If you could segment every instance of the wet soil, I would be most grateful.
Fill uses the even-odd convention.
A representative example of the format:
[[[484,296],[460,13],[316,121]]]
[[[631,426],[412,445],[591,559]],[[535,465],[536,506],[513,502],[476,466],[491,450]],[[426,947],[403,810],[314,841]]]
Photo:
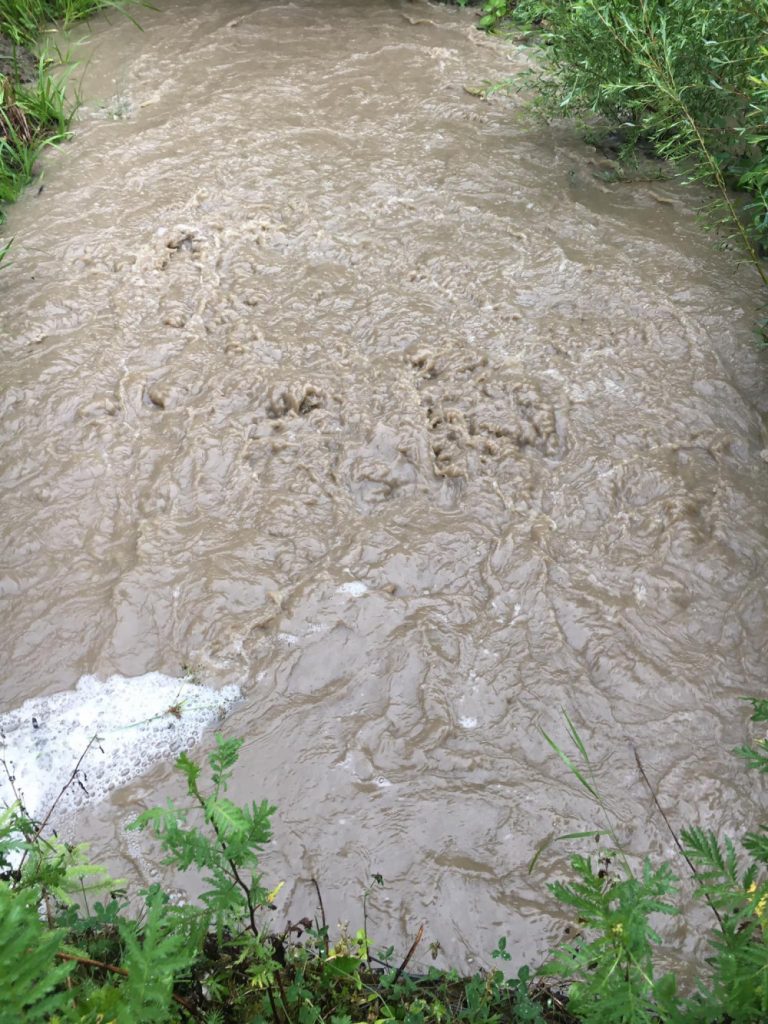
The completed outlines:
[[[25,84],[35,81],[37,77],[37,61],[33,54],[24,48],[14,44],[0,33],[0,77],[6,77],[15,82]]]
[[[671,820],[740,831],[760,813],[754,784],[727,751],[745,738],[743,694],[765,695],[767,522],[765,358],[754,344],[757,281],[699,231],[687,191],[669,182],[612,185],[599,179],[601,156],[563,127],[534,127],[522,114],[522,96],[479,98],[464,89],[525,70],[531,53],[482,36],[468,11],[401,0],[297,0],[291,4],[176,0],[142,14],[143,34],[123,21],[98,22],[82,46],[85,104],[75,142],[46,157],[46,192],[10,210],[15,260],[0,276],[2,495],[3,707],[72,686],[82,673],[176,672],[188,662],[213,686],[237,681],[246,696],[226,727],[246,739],[235,795],[278,803],[278,831],[266,864],[269,877],[286,879],[278,914],[298,919],[315,905],[310,878],[319,877],[330,919],[361,919],[360,894],[374,871],[389,883],[370,911],[375,934],[404,948],[423,920],[444,961],[463,967],[506,935],[515,961],[532,960],[563,932],[544,882],[566,871],[565,849],[553,848],[530,878],[526,867],[539,842],[556,833],[601,826],[596,812],[548,749],[539,729],[563,739],[562,707],[576,721],[629,848],[675,859],[676,853],[635,766],[634,744]],[[151,880],[153,851],[122,827],[141,807],[182,791],[162,767],[82,815],[77,824],[120,872]],[[699,939],[673,922],[669,956],[684,955]]]

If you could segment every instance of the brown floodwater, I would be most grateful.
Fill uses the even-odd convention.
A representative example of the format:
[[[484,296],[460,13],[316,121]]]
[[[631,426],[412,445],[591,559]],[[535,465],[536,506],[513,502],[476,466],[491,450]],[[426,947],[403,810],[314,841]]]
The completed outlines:
[[[186,662],[212,687],[238,683],[243,694],[225,729],[245,739],[234,796],[271,799],[279,807],[267,878],[284,880],[277,920],[314,912],[311,876],[319,878],[329,917],[361,924],[360,893],[374,871],[388,882],[371,904],[372,932],[402,948],[425,921],[420,963],[429,962],[428,942],[441,943],[440,963],[482,961],[504,934],[516,962],[537,956],[563,933],[544,882],[566,871],[566,847],[550,850],[530,877],[526,867],[539,842],[555,833],[600,826],[601,819],[545,743],[540,728],[564,742],[564,708],[594,755],[596,775],[629,849],[679,860],[634,762],[635,747],[671,821],[742,831],[761,811],[753,780],[727,752],[747,735],[742,694],[765,695],[768,523],[765,359],[754,342],[757,278],[697,226],[690,193],[671,181],[607,184],[603,157],[562,127],[531,124],[519,95],[478,98],[464,89],[524,71],[532,53],[482,36],[468,11],[406,0],[302,0],[271,2],[179,0],[140,14],[143,33],[118,16],[77,31],[84,103],[74,142],[45,156],[44,191],[30,190],[8,216],[14,260],[0,275],[2,358],[2,709],[74,686],[81,674],[179,673]],[[66,822],[134,881],[153,878],[150,844],[122,828],[139,809],[181,791],[166,764]],[[681,924],[666,932],[671,951],[692,945]]]

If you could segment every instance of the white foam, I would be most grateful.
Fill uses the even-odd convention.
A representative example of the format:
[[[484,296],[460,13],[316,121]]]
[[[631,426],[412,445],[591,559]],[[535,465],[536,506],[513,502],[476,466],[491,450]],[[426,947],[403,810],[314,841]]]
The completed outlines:
[[[0,807],[15,801],[14,788],[20,794],[29,814],[36,818],[47,812],[86,750],[78,775],[79,783],[69,786],[56,811],[71,811],[87,803],[104,799],[108,793],[142,774],[158,762],[171,760],[200,740],[207,725],[221,719],[241,695],[238,686],[230,685],[218,690],[155,672],[132,678],[114,674],[104,681],[94,676],[82,676],[74,690],[28,700],[18,708],[0,716],[0,754],[14,780],[13,786],[0,764]],[[87,746],[94,735],[99,739]]]
[[[353,597],[360,597],[367,593],[369,588],[364,582],[357,580],[352,580],[344,583],[337,587],[337,592],[339,593],[348,594]]]

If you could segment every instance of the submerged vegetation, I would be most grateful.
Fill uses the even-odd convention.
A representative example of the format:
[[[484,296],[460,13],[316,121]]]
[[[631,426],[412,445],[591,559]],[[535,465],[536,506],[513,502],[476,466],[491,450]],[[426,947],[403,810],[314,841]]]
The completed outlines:
[[[768,273],[761,258],[768,252],[768,0],[673,0],[485,0],[480,25],[495,32],[520,23],[536,26],[543,65],[533,76],[539,109],[547,116],[576,118],[588,127],[592,138],[618,138],[621,157],[630,158],[640,144],[675,165],[686,182],[699,182],[709,189],[711,201],[706,208],[707,220],[726,242],[735,236],[767,287]]]
[[[658,930],[658,920],[681,914],[680,881],[671,863],[639,863],[621,848],[610,810],[600,794],[586,746],[566,715],[571,754],[544,733],[546,740],[597,805],[603,827],[560,837],[592,842],[592,852],[571,858],[572,879],[549,884],[554,900],[573,913],[578,926],[569,941],[555,949],[537,972],[525,965],[512,976],[502,969],[511,959],[502,936],[491,955],[498,966],[470,977],[435,969],[419,975],[407,971],[424,929],[403,958],[375,947],[367,928],[366,900],[383,879],[377,874],[363,897],[363,929],[331,936],[316,881],[317,913],[277,930],[272,921],[279,885],[270,892],[260,873],[260,855],[271,834],[272,807],[264,801],[239,807],[226,796],[242,741],[217,736],[206,771],[184,753],[175,764],[187,783],[184,806],[170,802],[142,813],[129,828],[150,833],[164,854],[163,864],[202,876],[205,889],[195,902],[178,902],[157,883],[140,892],[140,911],[124,887],[88,860],[87,847],[68,845],[51,834],[46,822],[32,821],[20,801],[0,814],[0,1024],[79,1021],[142,1024],[191,1020],[217,1024],[246,1021],[267,1024],[429,1024],[759,1024],[768,1018],[768,826],[761,825],[741,838],[741,851],[732,839],[694,826],[673,836],[697,894],[712,912],[708,954],[693,988],[679,984]],[[751,769],[768,773],[768,740],[735,751]],[[752,721],[768,722],[768,701],[753,700]],[[638,758],[639,773],[651,788]]]

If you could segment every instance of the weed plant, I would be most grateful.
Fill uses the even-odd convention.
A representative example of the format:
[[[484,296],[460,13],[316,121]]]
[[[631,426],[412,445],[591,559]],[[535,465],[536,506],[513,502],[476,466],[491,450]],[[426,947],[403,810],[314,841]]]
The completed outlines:
[[[32,179],[36,162],[42,148],[68,138],[72,108],[65,95],[66,77],[54,78],[49,74],[45,59],[39,58],[37,80],[26,85],[14,84],[11,79],[0,77],[0,204],[12,203]]]
[[[175,764],[186,780],[187,798],[183,806],[172,803],[143,812],[130,827],[153,834],[162,852],[163,863],[179,871],[196,870],[206,887],[196,903],[178,904],[157,884],[141,892],[142,910],[131,916],[123,885],[89,862],[85,846],[71,846],[51,837],[16,804],[0,816],[0,1023],[85,1021],[94,1024],[150,1024],[184,1020],[289,1024],[348,1024],[364,1022],[499,1024],[502,1020],[543,1024],[550,998],[540,986],[531,989],[531,972],[524,968],[510,981],[500,969],[464,980],[455,973],[433,971],[416,978],[405,971],[422,932],[400,965],[392,964],[392,948],[374,956],[366,927],[350,935],[345,929],[332,943],[318,890],[320,920],[305,919],[278,932],[271,923],[277,889],[268,892],[259,870],[259,856],[271,834],[272,807],[265,802],[238,807],[226,795],[242,741],[219,736],[208,760],[209,782],[203,785],[201,766],[183,754]],[[502,961],[510,959],[503,939],[493,955]],[[374,876],[372,886],[384,884],[380,876]],[[91,905],[95,893],[105,894]]]
[[[548,884],[557,901],[573,913],[578,921],[578,937],[556,949],[539,973],[567,981],[568,1009],[576,1020],[588,1024],[759,1024],[768,1020],[768,878],[768,828],[764,825],[741,836],[740,851],[732,838],[693,826],[675,834],[652,789],[652,796],[689,871],[697,898],[709,905],[712,927],[708,937],[709,953],[699,973],[693,993],[680,992],[675,973],[661,966],[662,941],[656,927],[663,916],[680,916],[680,879],[671,863],[654,866],[647,856],[636,869],[620,846],[611,815],[599,793],[586,746],[566,714],[567,731],[576,753],[572,757],[545,733],[546,740],[597,805],[603,819],[603,828],[575,834],[579,838],[608,839],[608,846],[591,855],[576,854],[570,861],[574,879]],[[760,740],[755,747],[745,746],[734,751],[753,769],[768,773],[768,741]],[[752,700],[753,722],[768,722],[768,700]],[[638,768],[650,790],[650,784],[638,757]]]

